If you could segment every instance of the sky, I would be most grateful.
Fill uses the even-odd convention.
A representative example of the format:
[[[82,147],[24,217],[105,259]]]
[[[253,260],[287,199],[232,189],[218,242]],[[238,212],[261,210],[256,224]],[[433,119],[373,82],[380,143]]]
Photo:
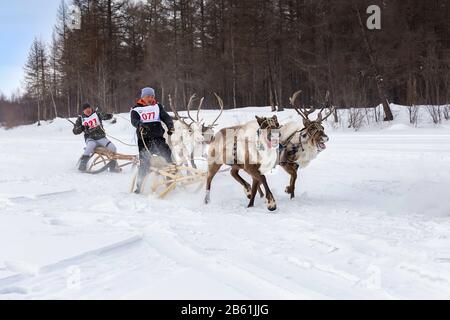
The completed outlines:
[[[35,37],[40,38],[46,42],[50,42],[54,25],[56,21],[57,10],[62,0],[16,0],[12,1],[0,0],[0,91],[9,97],[17,88],[22,88],[23,80],[23,68],[27,58],[29,50]]]

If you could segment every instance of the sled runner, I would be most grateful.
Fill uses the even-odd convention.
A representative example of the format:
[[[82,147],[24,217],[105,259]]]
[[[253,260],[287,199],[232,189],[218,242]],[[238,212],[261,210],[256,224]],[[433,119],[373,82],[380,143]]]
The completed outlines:
[[[110,162],[114,160],[119,162],[118,168],[122,168],[131,165],[136,167],[139,163],[139,157],[134,155],[126,155],[112,152],[106,148],[101,147],[95,149],[94,153],[88,163],[87,168],[87,173],[94,174],[98,174],[104,172],[109,169]],[[120,163],[124,161],[126,163]]]
[[[180,187],[190,192],[200,191],[206,181],[206,172],[192,167],[176,165],[171,165],[167,166],[164,162],[160,160],[158,156],[153,156],[150,162],[151,164],[149,171],[142,184],[141,189],[156,195],[161,199],[165,198],[167,195],[178,187]],[[136,173],[132,180],[130,191],[131,193],[135,190],[138,173]]]

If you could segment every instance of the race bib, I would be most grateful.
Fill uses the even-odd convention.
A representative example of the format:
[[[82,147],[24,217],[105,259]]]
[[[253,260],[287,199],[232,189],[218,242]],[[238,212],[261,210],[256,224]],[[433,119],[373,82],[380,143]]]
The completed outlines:
[[[93,113],[90,117],[84,118],[83,119],[83,126],[89,128],[89,129],[93,129],[99,126],[100,124],[100,120],[97,114],[98,113]]]
[[[141,122],[143,123],[147,123],[160,122],[160,109],[158,105],[151,105],[153,106],[139,107],[134,109],[135,111],[139,113]]]

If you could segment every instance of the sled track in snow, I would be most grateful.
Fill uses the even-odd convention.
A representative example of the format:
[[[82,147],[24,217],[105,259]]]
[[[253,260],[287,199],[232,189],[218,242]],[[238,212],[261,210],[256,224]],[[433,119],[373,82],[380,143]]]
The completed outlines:
[[[64,282],[69,275],[65,274],[70,267],[80,267],[87,263],[94,263],[105,259],[114,261],[114,257],[120,255],[140,244],[144,237],[140,235],[138,236],[134,236],[119,242],[97,249],[66,259],[42,267],[34,274],[30,274],[24,273],[15,275],[0,279],[0,295],[21,294],[21,295],[30,294],[29,286],[35,287],[47,282],[51,282],[52,278]]]

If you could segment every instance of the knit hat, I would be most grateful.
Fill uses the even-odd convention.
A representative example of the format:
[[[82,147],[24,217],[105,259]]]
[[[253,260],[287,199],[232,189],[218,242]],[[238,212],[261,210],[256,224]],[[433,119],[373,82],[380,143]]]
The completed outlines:
[[[85,109],[91,108],[91,105],[90,104],[86,102],[86,104],[85,102],[82,106],[82,111],[87,110]]]
[[[153,96],[154,98],[155,94],[155,90],[153,88],[147,87],[143,89],[142,88],[141,98],[143,98],[147,96]]]

